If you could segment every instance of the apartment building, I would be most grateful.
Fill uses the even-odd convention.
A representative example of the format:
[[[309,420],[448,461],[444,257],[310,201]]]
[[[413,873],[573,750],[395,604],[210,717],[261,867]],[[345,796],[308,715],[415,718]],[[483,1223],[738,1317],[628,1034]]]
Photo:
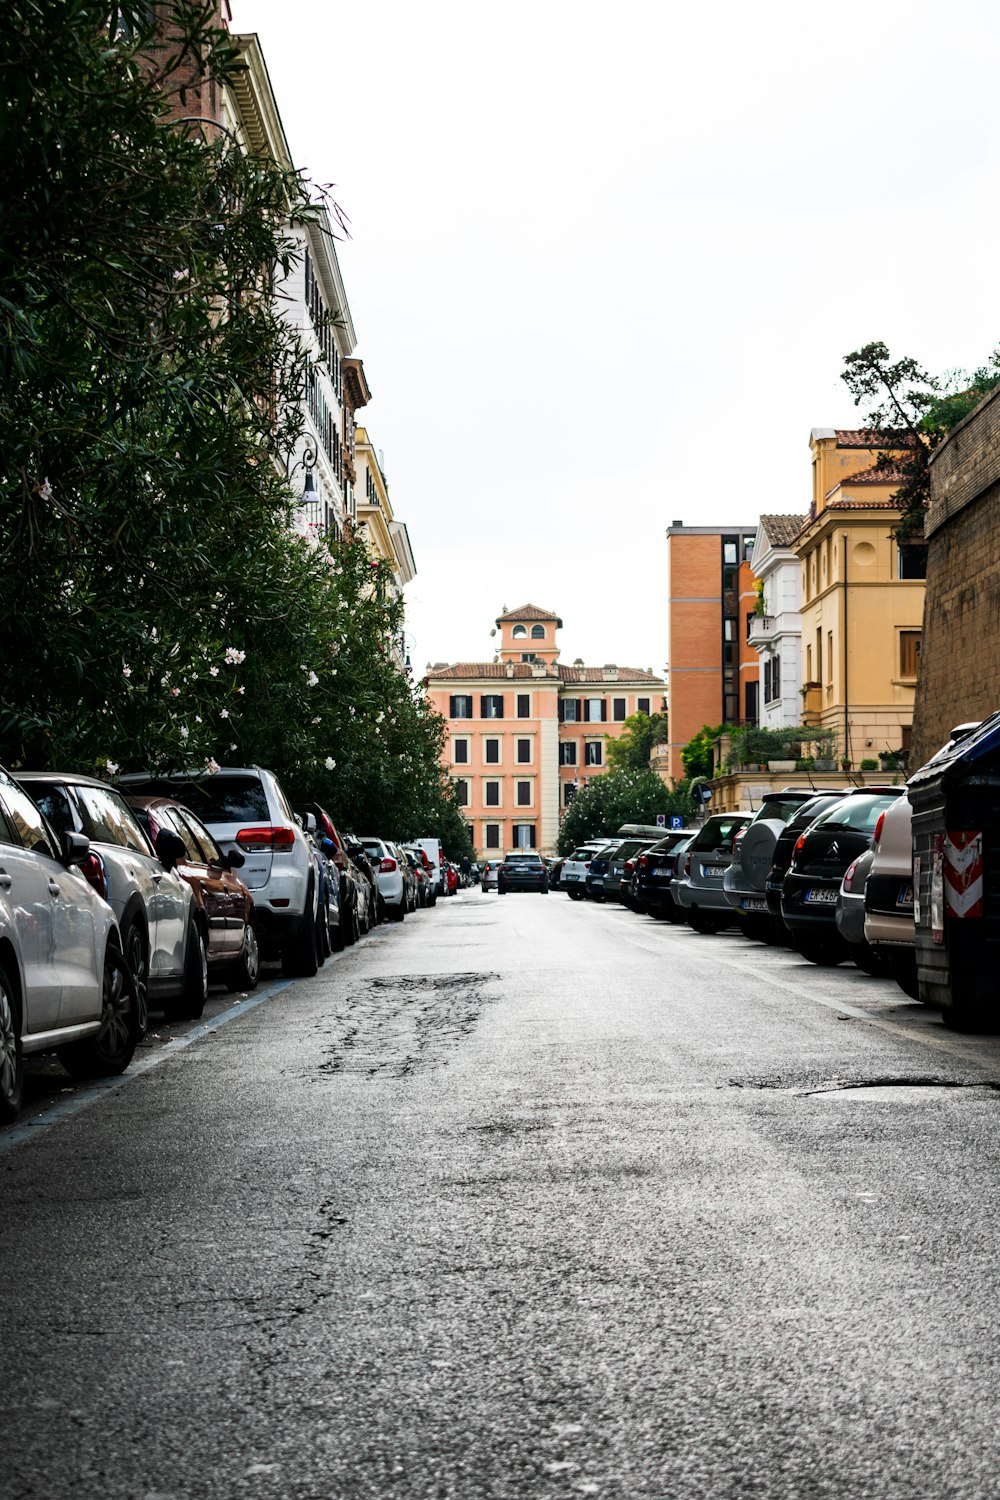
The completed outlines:
[[[648,670],[616,666],[588,667],[580,660],[563,666],[556,637],[563,621],[555,614],[531,604],[501,613],[496,622],[500,648],[492,662],[439,663],[427,669],[426,688],[429,701],[448,723],[443,763],[456,783],[479,857],[489,858],[518,847],[554,854],[561,816],[581,787],[606,770],[606,741],[622,734],[626,718],[637,712],[658,713],[665,707],[665,683]]]
[[[806,521],[806,515],[761,515],[750,564],[757,579],[758,596],[754,613],[749,622],[748,644],[758,654],[760,681],[758,723],[763,727],[776,729],[798,726],[802,720],[801,619],[801,568],[793,544]]]
[[[759,695],[759,660],[749,641],[750,618],[756,609],[756,579],[749,562],[756,536],[756,527],[747,525],[690,527],[677,520],[667,529],[668,657],[667,679],[670,707],[668,776],[678,780],[684,775],[680,751],[705,724],[757,722]]]

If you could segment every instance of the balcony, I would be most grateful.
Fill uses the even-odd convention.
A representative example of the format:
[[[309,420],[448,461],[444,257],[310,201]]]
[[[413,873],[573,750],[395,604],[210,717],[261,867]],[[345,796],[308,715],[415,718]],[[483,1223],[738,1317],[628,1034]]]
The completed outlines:
[[[760,646],[768,644],[773,640],[777,632],[777,620],[775,616],[765,614],[763,615],[754,615],[749,624],[748,641],[751,646]]]

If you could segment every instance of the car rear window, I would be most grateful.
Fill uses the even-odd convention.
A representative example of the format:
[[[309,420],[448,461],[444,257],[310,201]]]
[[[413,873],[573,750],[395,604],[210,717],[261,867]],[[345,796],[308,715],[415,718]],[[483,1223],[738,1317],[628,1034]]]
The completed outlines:
[[[188,806],[204,823],[246,823],[267,824],[272,821],[263,785],[258,777],[222,774],[209,778],[202,782],[172,783],[167,794]]]
[[[756,812],[750,822],[754,823],[760,820],[777,821],[786,824],[803,804],[802,797],[796,798],[776,798],[766,800]]]
[[[591,859],[595,851],[589,847],[582,847],[573,851],[569,858],[572,861],[576,861],[585,862]]]
[[[541,857],[537,855],[509,855],[504,859],[506,864],[511,866],[518,865],[534,867],[539,867],[542,863]]]
[[[721,816],[718,820],[709,820],[695,837],[690,847],[696,851],[722,848],[731,844],[735,833],[748,821],[745,815]]]
[[[85,834],[94,841],[115,845],[148,855],[152,852],[146,836],[132,811],[118,792],[106,788],[75,784],[75,795],[82,812]]]
[[[870,796],[846,797],[819,820],[823,827],[842,827],[862,832],[873,832],[880,813],[899,799],[890,795],[883,794]]]

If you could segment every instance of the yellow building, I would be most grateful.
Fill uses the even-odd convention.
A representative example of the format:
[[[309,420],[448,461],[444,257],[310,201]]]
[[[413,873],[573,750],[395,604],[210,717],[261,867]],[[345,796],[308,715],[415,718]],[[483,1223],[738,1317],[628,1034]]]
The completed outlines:
[[[909,749],[919,657],[924,592],[925,550],[922,546],[900,546],[891,535],[899,513],[892,499],[900,476],[872,471],[878,451],[870,446],[870,434],[848,430],[816,429],[812,431],[813,496],[808,520],[792,544],[802,569],[802,621],[803,723],[837,730],[841,754],[857,768],[863,759],[877,759],[881,752]]]

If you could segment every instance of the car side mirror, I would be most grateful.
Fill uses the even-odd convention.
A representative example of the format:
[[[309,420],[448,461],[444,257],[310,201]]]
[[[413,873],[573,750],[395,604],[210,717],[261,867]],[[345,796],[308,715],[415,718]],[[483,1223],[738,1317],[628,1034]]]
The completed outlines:
[[[170,870],[186,855],[185,845],[179,835],[169,829],[163,828],[157,833],[154,844],[155,851],[165,869]]]
[[[320,839],[320,847],[325,856],[331,860],[336,853],[337,847],[333,840],[327,837]]]
[[[223,856],[225,867],[231,870],[242,868],[245,863],[245,856],[238,850],[232,850]]]
[[[64,862],[69,866],[81,864],[86,860],[90,852],[90,838],[78,832],[70,831],[63,835],[62,845]]]
[[[307,811],[302,814],[300,820],[306,832],[310,834],[315,834],[317,830],[317,820],[314,814]]]

